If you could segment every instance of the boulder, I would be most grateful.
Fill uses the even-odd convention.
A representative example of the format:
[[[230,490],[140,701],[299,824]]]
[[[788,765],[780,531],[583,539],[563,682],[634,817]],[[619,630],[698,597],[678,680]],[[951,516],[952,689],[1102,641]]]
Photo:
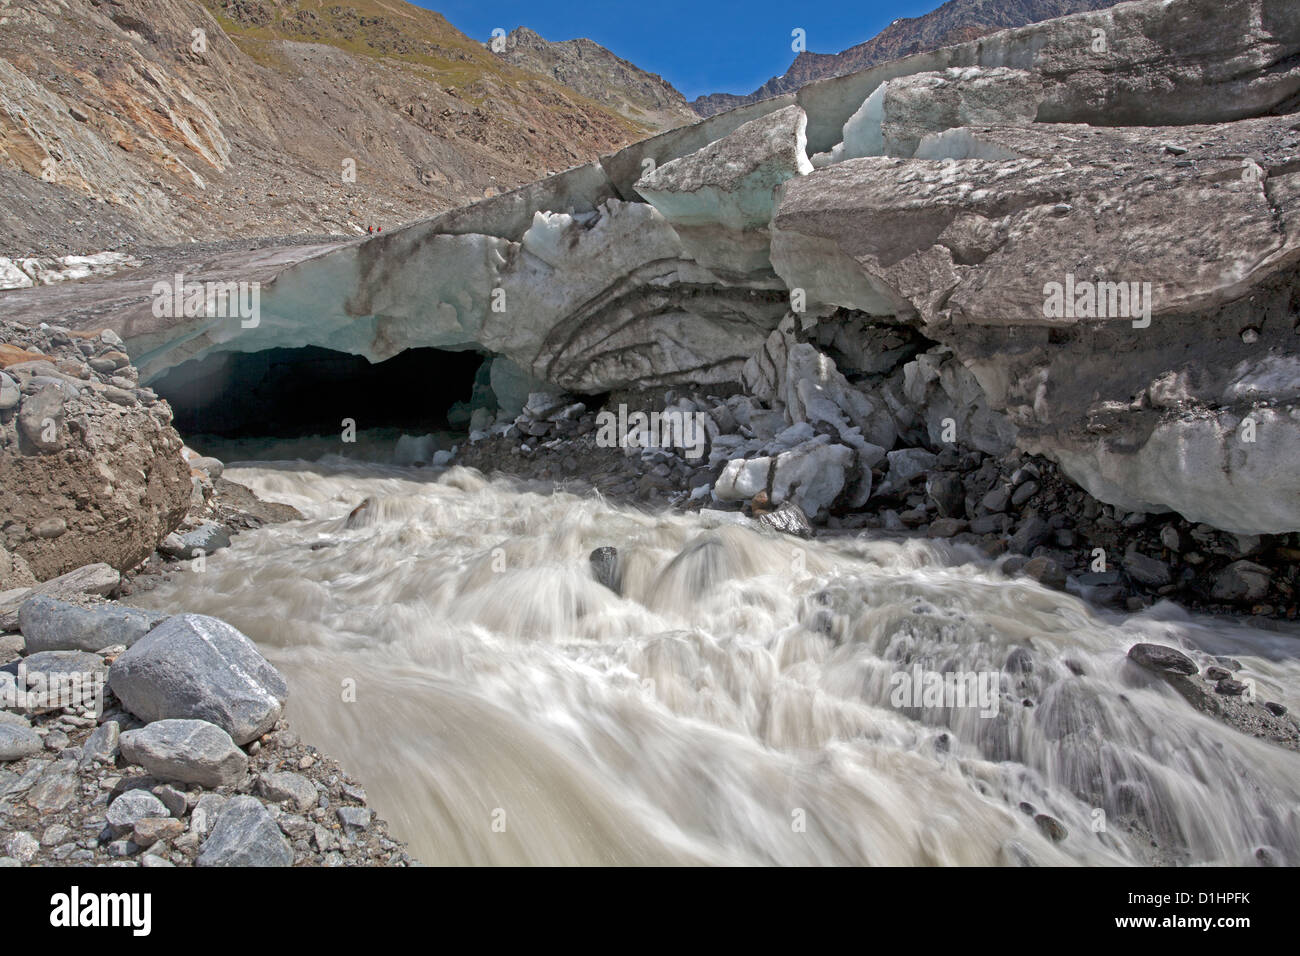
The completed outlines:
[[[1173,579],[1172,571],[1166,562],[1132,551],[1126,554],[1122,561],[1122,567],[1133,581],[1145,587],[1153,589],[1169,585]]]
[[[249,866],[290,866],[294,861],[293,851],[270,813],[262,803],[253,797],[241,795],[230,798],[221,809],[210,834],[201,846],[195,865],[202,867]]]
[[[279,718],[289,690],[283,678],[247,637],[225,622],[201,615],[187,614],[169,618],[122,654],[109,669],[109,687],[129,711],[145,721],[184,718],[209,721],[229,733],[237,744],[246,744],[269,730]]]
[[[589,554],[589,561],[593,575],[597,581],[616,593],[621,593],[620,572],[618,558],[618,553],[616,548],[606,546],[595,549]]]
[[[1165,646],[1146,643],[1139,643],[1130,648],[1127,658],[1145,669],[1158,673],[1187,676],[1198,674],[1198,669],[1194,661],[1181,651]]]
[[[771,494],[772,503],[779,505],[788,501],[797,505],[804,514],[815,518],[823,517],[842,492],[850,480],[857,457],[851,448],[833,443],[825,435],[778,455],[774,461]]]
[[[1239,603],[1249,603],[1261,600],[1267,595],[1271,581],[1271,573],[1269,569],[1248,560],[1243,559],[1231,563],[1215,576],[1210,595],[1217,600]]]
[[[152,722],[143,728],[122,733],[120,743],[122,756],[128,763],[141,766],[157,779],[213,788],[238,785],[247,774],[248,760],[225,730],[207,721],[182,719],[164,719]]]
[[[160,544],[158,550],[167,556],[179,559],[187,559],[196,557],[200,554],[208,555],[220,549],[229,547],[231,543],[229,535],[222,526],[209,520],[196,529],[180,534],[170,534]]]
[[[149,818],[168,817],[169,813],[165,805],[147,790],[133,789],[126,791],[114,799],[109,805],[106,815],[108,825],[114,836],[119,837],[130,834],[134,826],[138,821]]]
[[[40,595],[68,601],[87,595],[108,596],[119,588],[121,577],[116,570],[103,562],[82,567],[29,588],[19,588],[0,596],[0,630],[16,630],[19,625],[19,614],[22,606],[29,598]]]
[[[7,762],[24,758],[39,753],[43,750],[43,740],[31,728],[0,721],[0,762]]]
[[[39,595],[24,601],[19,611],[19,624],[29,653],[48,650],[73,650],[94,651],[114,645],[130,646],[155,626],[161,617],[156,614],[124,606],[107,604],[102,606],[82,607],[44,595]]]
[[[16,415],[0,410],[0,513],[6,516],[5,550],[20,558],[39,582],[101,561],[122,572],[142,562],[185,515],[190,495],[189,470],[179,453],[182,441],[170,425],[170,411],[160,404],[148,407],[138,402],[134,394],[100,380],[87,368],[88,381],[62,374],[55,366],[56,361],[81,367],[83,356],[66,334],[57,347],[45,332],[39,333],[48,359],[12,364],[4,374],[21,392]],[[99,377],[121,376],[120,368]],[[9,334],[0,323],[0,342]]]
[[[313,808],[318,801],[319,795],[314,784],[304,776],[290,772],[275,772],[261,775],[258,780],[258,792],[267,799],[277,803],[287,801],[291,802],[299,813],[305,813]]]

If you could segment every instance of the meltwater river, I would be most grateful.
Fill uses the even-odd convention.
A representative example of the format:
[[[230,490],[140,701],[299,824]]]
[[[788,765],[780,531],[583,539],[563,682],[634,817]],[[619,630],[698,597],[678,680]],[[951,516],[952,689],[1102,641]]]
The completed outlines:
[[[1193,709],[1169,687],[1125,660],[1129,646],[1145,640],[1233,656],[1265,698],[1300,706],[1300,635],[1268,632],[1160,606],[1142,615],[1109,614],[1023,578],[1004,578],[987,559],[931,542],[846,537],[805,542],[684,514],[646,514],[589,496],[535,493],[461,469],[444,471],[327,460],[233,466],[226,474],[266,498],[296,505],[307,520],[244,533],[228,548],[135,599],[142,606],[220,616],[254,639],[290,682],[288,717],[299,735],[342,761],[416,858],[431,864],[1038,864],[1251,863],[1262,846],[1290,864],[1300,863],[1300,754],[1240,733]],[[981,702],[898,697],[900,685],[920,673],[992,675],[998,694]],[[624,572],[621,597],[594,579],[587,555],[601,545],[618,548]],[[1067,834],[1055,841],[1033,815],[1054,817]]]

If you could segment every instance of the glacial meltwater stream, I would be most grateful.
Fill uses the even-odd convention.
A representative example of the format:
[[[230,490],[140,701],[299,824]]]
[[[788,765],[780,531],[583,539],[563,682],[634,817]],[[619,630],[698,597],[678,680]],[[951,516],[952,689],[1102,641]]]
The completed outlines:
[[[1196,711],[1163,681],[1126,660],[1127,649],[1140,640],[1233,656],[1264,699],[1300,706],[1300,637],[1192,615],[1166,604],[1141,615],[1108,614],[1024,578],[1006,579],[987,559],[929,542],[844,537],[807,542],[684,514],[645,514],[588,496],[534,493],[460,469],[443,472],[333,460],[231,467],[227,476],[301,510],[308,519],[245,533],[229,548],[134,599],[144,607],[218,615],[251,636],[290,682],[288,719],[302,737],[334,756],[366,786],[372,804],[418,859],[431,864],[1000,864],[1253,863],[1261,846],[1276,859],[1300,863],[1300,754],[1248,736]],[[892,701],[897,673],[997,673],[996,709]],[[587,555],[606,545],[617,547],[624,568],[622,597],[595,581]],[[1032,814],[1049,814],[1069,832],[1054,842]],[[348,514],[367,496],[374,500],[348,527]]]

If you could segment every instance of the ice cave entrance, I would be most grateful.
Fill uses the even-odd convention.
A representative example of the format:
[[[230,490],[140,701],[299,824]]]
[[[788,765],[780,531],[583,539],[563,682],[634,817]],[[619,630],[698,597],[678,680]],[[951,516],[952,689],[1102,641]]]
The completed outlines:
[[[378,364],[351,354],[313,346],[245,352],[221,352],[177,365],[149,383],[173,408],[175,427],[193,448],[225,460],[318,458],[333,454],[365,460],[418,465],[434,464],[436,455],[465,439],[474,410],[484,408],[479,418],[495,413],[495,399],[488,384],[489,357],[479,352],[413,348]]]

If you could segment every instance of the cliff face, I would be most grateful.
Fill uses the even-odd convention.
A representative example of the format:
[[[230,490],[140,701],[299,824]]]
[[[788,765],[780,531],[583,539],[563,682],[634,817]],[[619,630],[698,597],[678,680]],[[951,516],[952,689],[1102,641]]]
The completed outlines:
[[[394,227],[564,169],[643,136],[649,129],[551,79],[517,68],[461,34],[435,13],[401,3],[357,2],[318,8],[308,3],[212,0],[207,6],[188,0],[14,0],[0,9],[0,189],[8,200],[0,211],[0,249],[9,255],[85,253],[135,244],[277,235],[360,234],[370,225]]]
[[[526,27],[518,27],[505,38],[500,57],[521,68],[548,77],[621,114],[630,120],[658,131],[697,121],[698,117],[681,94],[661,77],[642,70],[587,38],[550,42]]]
[[[721,93],[698,97],[690,106],[702,117],[795,91],[813,81],[860,71],[884,62],[965,42],[999,31],[1076,13],[1103,9],[1114,5],[1115,0],[950,0],[930,13],[916,18],[899,18],[870,40],[835,54],[823,54],[806,51],[799,53],[784,74],[773,78],[751,94],[741,95]]]

